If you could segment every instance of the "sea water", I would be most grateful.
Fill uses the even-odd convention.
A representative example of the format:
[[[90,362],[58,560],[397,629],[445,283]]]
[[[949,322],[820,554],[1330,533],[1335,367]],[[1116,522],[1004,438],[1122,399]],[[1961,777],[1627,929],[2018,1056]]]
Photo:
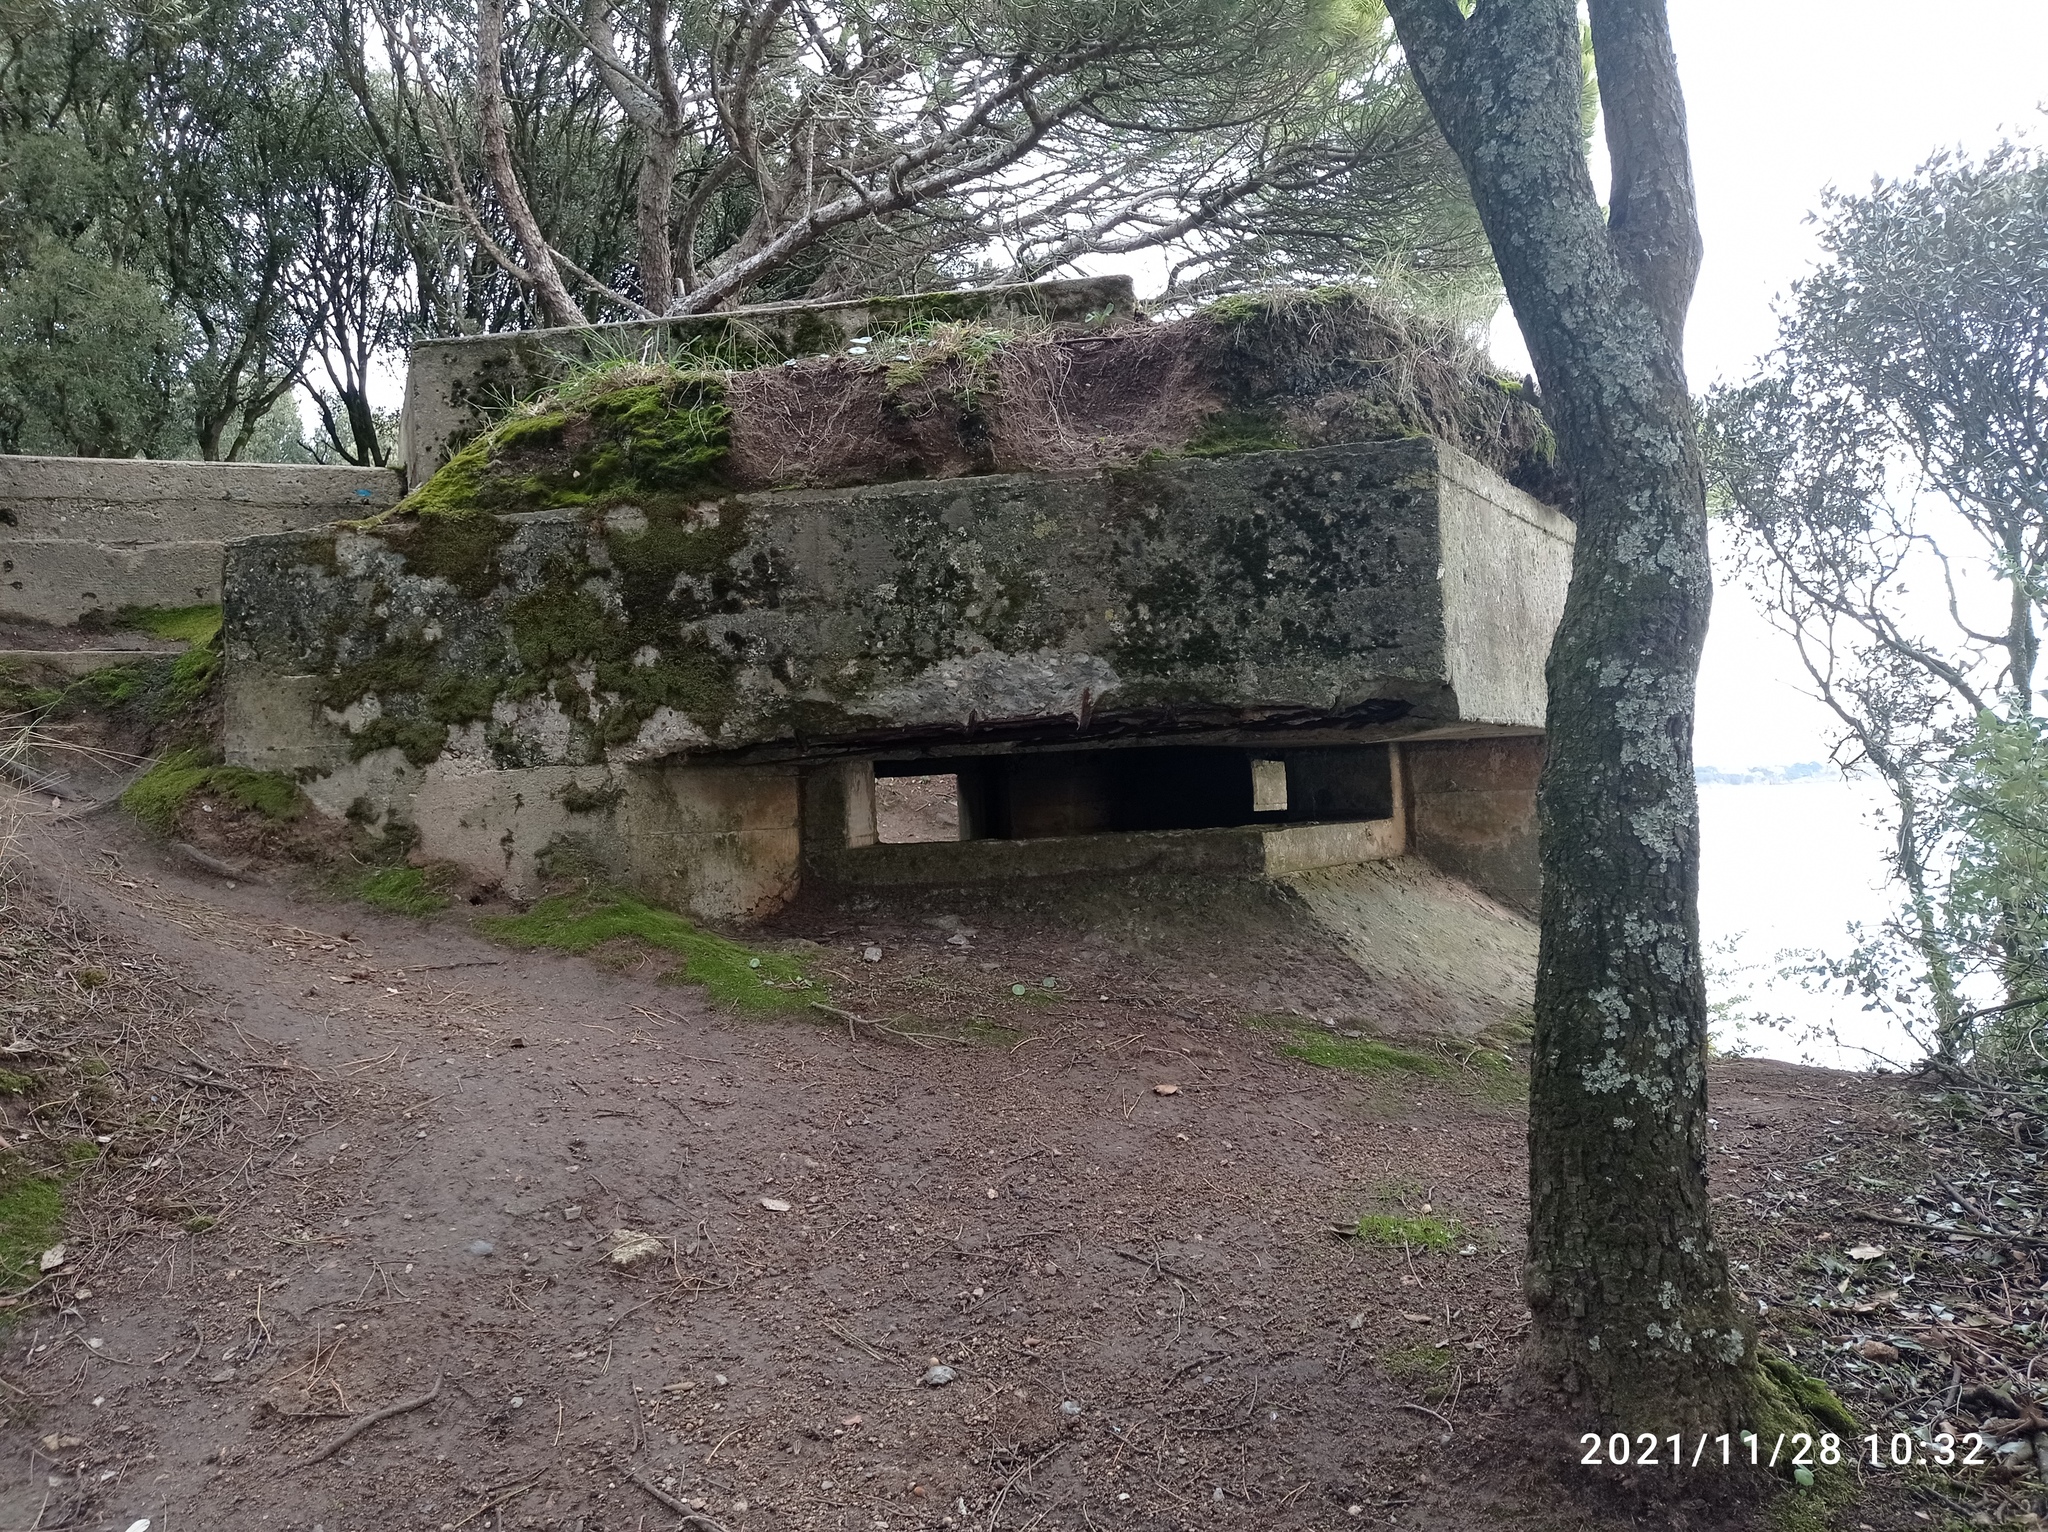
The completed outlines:
[[[1831,767],[1825,774],[1789,782],[1704,784],[1699,788],[1702,842],[1700,902],[1702,937],[1709,955],[1709,1002],[1720,1002],[1713,1040],[1720,1049],[1848,1069],[1911,1064],[1921,1054],[1899,1023],[1840,991],[1822,992],[1781,972],[1816,954],[1845,956],[1855,944],[1852,922],[1872,932],[1898,908],[1885,857],[1891,833],[1884,816],[1890,800],[1881,782],[1868,778],[1844,778]]]

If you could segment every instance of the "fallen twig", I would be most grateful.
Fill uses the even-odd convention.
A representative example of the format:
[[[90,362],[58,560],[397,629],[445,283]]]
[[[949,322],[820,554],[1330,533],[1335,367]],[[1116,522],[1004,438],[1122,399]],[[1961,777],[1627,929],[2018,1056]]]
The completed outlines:
[[[969,1047],[963,1040],[939,1034],[919,1033],[905,1031],[814,999],[808,1004],[813,1008],[847,1023],[850,1029],[865,1028],[889,1038],[899,1040],[920,1048],[928,1047],[935,1042],[957,1043]]]
[[[627,1469],[626,1478],[660,1503],[684,1517],[684,1525],[700,1528],[707,1532],[727,1532],[723,1525],[712,1518],[692,1509],[684,1502],[651,1482],[635,1469]]]
[[[424,1406],[437,1398],[441,1388],[442,1380],[438,1375],[431,1388],[423,1394],[397,1402],[363,1417],[346,1429],[330,1444],[288,1465],[288,1469],[295,1471],[320,1463],[361,1434],[382,1421]]]
[[[491,1511],[530,1491],[541,1481],[537,1476],[532,1480],[518,1484],[486,1500],[467,1516],[451,1525],[456,1528],[462,1527]]]
[[[1423,1405],[1407,1402],[1400,1402],[1397,1407],[1433,1417],[1445,1426],[1446,1430],[1455,1430],[1452,1422],[1442,1414],[1435,1410]]]
[[[1928,1235],[1961,1235],[1967,1238],[2009,1242],[2048,1249],[2048,1239],[2001,1229],[1944,1228],[1936,1224],[1857,1210],[1850,1215],[1860,1220],[1912,1230]]]
[[[887,1364],[899,1360],[879,1351],[876,1347],[841,1328],[829,1320],[822,1320],[823,1325],[845,1343],[864,1353],[875,1361]]]

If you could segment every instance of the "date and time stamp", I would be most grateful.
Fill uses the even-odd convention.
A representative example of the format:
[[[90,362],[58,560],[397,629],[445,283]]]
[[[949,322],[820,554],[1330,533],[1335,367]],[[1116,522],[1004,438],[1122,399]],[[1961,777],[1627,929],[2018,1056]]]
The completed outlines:
[[[1991,1463],[1995,1440],[1977,1433],[1951,1434],[1871,1433],[1858,1438],[1800,1433],[1768,1435],[1751,1432],[1697,1436],[1587,1432],[1579,1438],[1581,1465],[1689,1470],[1743,1466],[1798,1470],[1836,1467],[1852,1461],[1867,1468],[1966,1467]]]

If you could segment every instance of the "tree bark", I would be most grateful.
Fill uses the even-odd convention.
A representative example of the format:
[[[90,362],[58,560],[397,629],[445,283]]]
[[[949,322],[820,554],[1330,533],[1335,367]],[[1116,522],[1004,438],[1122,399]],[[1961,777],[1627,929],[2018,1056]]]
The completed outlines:
[[[1528,1361],[1615,1425],[1652,1431],[1740,1430],[1747,1424],[1757,1380],[1753,1331],[1741,1317],[1710,1217],[1705,1154],[1706,1006],[1697,919],[1698,826],[1691,746],[1695,682],[1711,597],[1703,477],[1680,347],[1700,251],[1679,85],[1662,0],[1591,0],[1590,17],[1614,177],[1605,217],[1583,153],[1581,31],[1574,0],[1479,0],[1467,18],[1452,0],[1392,0],[1390,6],[1415,75],[1468,179],[1541,383],[1543,402],[1577,499],[1578,538],[1566,608],[1548,660],[1548,755],[1540,791],[1543,896],[1531,1087],[1528,1297],[1534,1317]]]

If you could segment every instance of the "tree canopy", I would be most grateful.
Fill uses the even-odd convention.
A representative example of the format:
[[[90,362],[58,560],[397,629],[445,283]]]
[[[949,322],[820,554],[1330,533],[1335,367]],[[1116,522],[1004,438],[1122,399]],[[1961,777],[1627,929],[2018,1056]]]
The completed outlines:
[[[1906,895],[1902,916],[1834,971],[1869,1002],[1922,1024],[1937,1053],[1950,1060],[2048,1020],[2029,1000],[2048,997],[2048,887],[2038,876],[2048,801],[2034,797],[2043,779],[2039,696],[2040,628],[2048,612],[2048,157],[2010,142],[1977,160],[1941,153],[1911,177],[1827,197],[1819,214],[1823,260],[1793,292],[1776,349],[1754,380],[1712,396],[1706,410],[1710,459],[1744,574],[1797,646],[1818,693],[1841,723],[1839,760],[1877,771],[1895,798],[1895,867]],[[1975,975],[2003,991],[1995,1011],[1968,999]]]
[[[562,5],[480,0],[430,7],[393,0],[205,0],[169,10],[129,0],[0,0],[0,449],[100,454],[243,456],[276,433],[272,408],[303,388],[323,452],[382,463],[391,447],[371,399],[411,338],[1042,276],[1150,252],[1175,296],[1378,273],[1461,291],[1492,284],[1491,264],[1458,167],[1417,94],[1378,0],[1174,0],[1158,5],[1040,0],[744,0],[679,9],[662,0]]]

